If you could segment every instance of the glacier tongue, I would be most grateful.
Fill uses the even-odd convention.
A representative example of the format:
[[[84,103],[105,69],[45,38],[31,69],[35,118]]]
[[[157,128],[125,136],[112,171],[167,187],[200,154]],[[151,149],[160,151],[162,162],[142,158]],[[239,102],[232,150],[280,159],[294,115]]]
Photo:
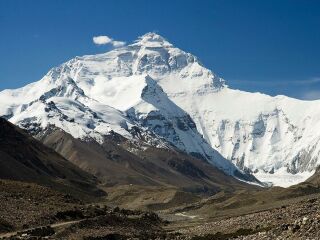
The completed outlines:
[[[135,126],[146,132],[148,131],[178,148],[191,154],[202,156],[230,174],[237,170],[231,162],[246,171],[251,171],[265,181],[270,181],[277,185],[286,182],[285,186],[297,183],[310,175],[319,163],[320,145],[320,120],[320,101],[302,101],[282,96],[272,97],[258,93],[250,93],[228,88],[223,79],[204,67],[196,57],[175,47],[164,38],[154,33],[147,33],[132,44],[106,53],[77,57],[51,70],[39,81],[15,90],[7,90],[0,92],[0,115],[23,127],[35,130],[52,125],[59,127],[76,137],[82,138],[89,137],[102,141],[104,135],[114,131],[132,140],[131,128]],[[279,178],[284,181],[275,181]],[[226,161],[223,156],[231,161]]]

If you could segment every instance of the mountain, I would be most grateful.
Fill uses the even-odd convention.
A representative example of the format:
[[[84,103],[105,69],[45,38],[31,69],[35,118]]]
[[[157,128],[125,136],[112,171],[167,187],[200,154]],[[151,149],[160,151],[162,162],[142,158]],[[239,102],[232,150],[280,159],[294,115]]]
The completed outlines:
[[[170,100],[159,84],[147,73],[131,75],[123,80],[116,77],[108,79],[97,76],[97,81],[93,80],[92,74],[96,74],[100,71],[121,75],[127,72],[123,63],[119,59],[120,71],[109,65],[110,69],[94,69],[104,67],[104,60],[110,58],[105,54],[98,56],[87,56],[82,59],[87,59],[92,63],[87,63],[94,68],[86,70],[80,57],[51,70],[41,81],[30,84],[23,88],[15,90],[6,90],[0,93],[1,104],[1,115],[10,121],[29,131],[34,135],[38,134],[53,126],[58,127],[76,138],[85,139],[92,139],[102,144],[106,136],[114,132],[134,142],[141,141],[141,136],[149,146],[164,148],[176,148],[196,157],[209,161],[229,175],[246,180],[251,178],[247,173],[242,172],[213,149],[199,133],[193,121],[187,113]],[[82,74],[86,72],[88,78],[76,80],[71,73],[74,69],[73,65],[76,65],[82,69]],[[130,48],[137,49],[141,47],[134,44]],[[123,59],[130,60],[125,52]],[[136,135],[135,129],[139,129],[139,135]],[[117,51],[111,54],[122,54]],[[158,64],[154,64],[155,70]]]
[[[288,186],[302,181],[312,175],[318,163],[320,134],[315,130],[319,128],[320,105],[318,101],[303,101],[282,96],[273,97],[258,93],[249,93],[229,88],[223,79],[204,67],[196,57],[175,47],[164,38],[154,33],[147,33],[130,45],[115,49],[107,53],[77,57],[51,70],[39,81],[15,90],[5,90],[0,93],[0,115],[36,135],[53,126],[57,127],[81,140],[92,139],[102,144],[106,136],[116,133],[133,142],[144,140],[145,147],[168,148],[176,148],[198,158],[204,159],[225,172],[243,180],[248,179],[248,172],[253,173],[259,180],[277,185]]]
[[[40,142],[28,135],[25,131],[20,129],[12,124],[1,118],[0,119],[0,179],[4,179],[11,180],[28,182],[51,187],[57,190],[73,194],[77,196],[84,197],[101,196],[105,194],[102,191],[97,189],[96,185],[98,182],[94,176],[85,172],[73,164],[51,149],[45,146]]]

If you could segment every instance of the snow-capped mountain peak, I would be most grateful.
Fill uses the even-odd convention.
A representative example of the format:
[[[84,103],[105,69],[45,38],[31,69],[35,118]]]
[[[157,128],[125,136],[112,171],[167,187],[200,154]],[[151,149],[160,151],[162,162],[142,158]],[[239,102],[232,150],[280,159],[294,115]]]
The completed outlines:
[[[150,47],[172,47],[174,46],[170,43],[164,38],[158,34],[153,32],[149,32],[140,37],[132,44],[130,46]]]
[[[305,102],[285,97],[272,97],[257,93],[249,93],[231,89],[226,86],[224,80],[202,65],[196,57],[178,48],[156,33],[147,33],[129,45],[101,54],[77,57],[51,70],[39,81],[15,90],[7,90],[0,92],[0,115],[21,126],[27,128],[33,124],[45,128],[49,124],[56,125],[76,137],[82,138],[89,136],[101,141],[110,130],[131,139],[130,127],[135,126],[144,131],[148,131],[183,151],[209,160],[218,167],[232,169],[230,162],[226,165],[220,154],[242,169],[254,172],[260,179],[287,186],[303,180],[310,175],[319,163],[320,147],[320,134],[314,130],[319,129],[320,109],[318,101]],[[282,182],[276,182],[278,177]]]

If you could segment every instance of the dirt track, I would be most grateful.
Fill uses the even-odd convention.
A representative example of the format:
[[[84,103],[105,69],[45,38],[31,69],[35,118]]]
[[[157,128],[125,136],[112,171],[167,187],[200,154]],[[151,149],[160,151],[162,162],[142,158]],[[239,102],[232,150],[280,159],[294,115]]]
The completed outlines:
[[[43,228],[50,227],[54,229],[60,227],[70,225],[83,221],[84,220],[77,220],[75,221],[70,221],[58,223],[53,224],[49,225],[33,227],[33,228],[24,229],[19,231],[4,233],[5,234],[0,234],[0,239],[4,239],[9,238],[15,236],[19,234],[24,234],[26,232],[35,230]]]

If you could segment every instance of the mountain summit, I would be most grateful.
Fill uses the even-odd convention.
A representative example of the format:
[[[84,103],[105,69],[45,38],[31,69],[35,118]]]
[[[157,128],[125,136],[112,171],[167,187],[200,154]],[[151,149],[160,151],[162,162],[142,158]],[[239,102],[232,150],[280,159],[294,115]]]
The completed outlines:
[[[288,186],[302,181],[312,174],[317,165],[320,152],[320,134],[314,130],[319,128],[320,106],[318,101],[306,102],[282,96],[272,97],[258,93],[249,93],[228,88],[225,84],[224,80],[203,66],[196,57],[177,48],[160,35],[153,33],[147,33],[131,44],[102,54],[77,57],[51,70],[39,81],[15,90],[7,90],[0,92],[0,115],[34,134],[38,134],[53,126],[61,129],[76,138],[85,139],[93,139],[102,144],[105,137],[113,133],[119,134],[130,141],[137,141],[136,128],[147,139],[146,143],[159,148],[174,148],[210,162],[228,174],[247,180],[246,172],[252,172],[261,180],[270,182],[277,185]]]
[[[136,42],[130,45],[149,47],[173,47],[173,45],[166,40],[166,39],[159,35],[153,32],[149,32],[138,38],[138,40],[134,41]]]

